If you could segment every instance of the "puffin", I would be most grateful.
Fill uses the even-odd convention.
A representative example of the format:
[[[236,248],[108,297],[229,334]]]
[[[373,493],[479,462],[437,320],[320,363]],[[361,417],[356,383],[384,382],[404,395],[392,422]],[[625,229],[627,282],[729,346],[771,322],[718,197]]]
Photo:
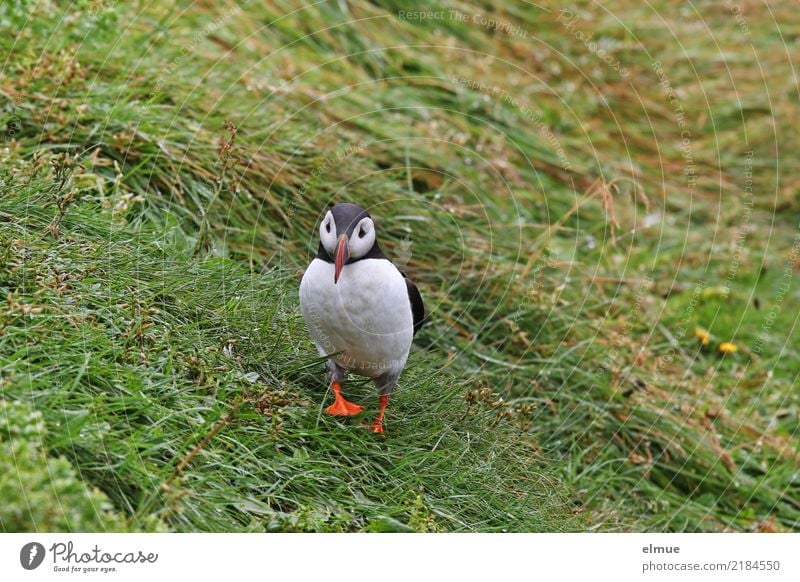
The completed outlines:
[[[425,310],[419,290],[382,252],[377,240],[375,224],[367,210],[357,204],[337,203],[327,211],[319,226],[319,244],[317,252],[303,275],[299,290],[301,310],[310,336],[320,355],[327,358],[328,378],[335,401],[325,409],[329,415],[350,416],[360,414],[365,408],[345,399],[342,393],[342,385],[348,372],[372,379],[379,393],[379,405],[377,417],[365,427],[376,433],[384,433],[384,414],[392,392],[406,363],[413,339],[425,320]]]

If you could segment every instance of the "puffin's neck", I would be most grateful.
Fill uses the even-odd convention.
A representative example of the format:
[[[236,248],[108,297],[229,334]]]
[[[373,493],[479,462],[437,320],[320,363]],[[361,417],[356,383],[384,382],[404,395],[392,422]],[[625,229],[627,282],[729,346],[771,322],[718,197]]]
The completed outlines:
[[[364,259],[388,259],[381,250],[376,239],[369,251],[364,255],[358,258],[349,258],[345,264],[351,264]],[[317,255],[314,257],[329,263],[335,263],[334,259],[330,255],[324,247],[320,240]]]

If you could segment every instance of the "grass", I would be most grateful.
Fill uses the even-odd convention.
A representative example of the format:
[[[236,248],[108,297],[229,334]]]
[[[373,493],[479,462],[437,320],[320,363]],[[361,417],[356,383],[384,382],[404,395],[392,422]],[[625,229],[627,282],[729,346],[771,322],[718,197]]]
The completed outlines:
[[[174,223],[128,231],[94,200],[75,203],[59,222],[59,237],[52,236],[52,181],[6,190],[3,216],[25,216],[12,225],[4,221],[3,247],[8,259],[8,307],[3,320],[3,397],[39,411],[45,425],[32,425],[51,454],[78,467],[82,478],[99,488],[124,512],[131,527],[165,524],[179,531],[347,530],[496,531],[507,529],[554,530],[576,527],[562,515],[566,501],[536,450],[510,422],[498,423],[497,413],[481,399],[468,403],[459,383],[448,373],[430,373],[437,361],[420,356],[408,370],[395,407],[404,413],[391,420],[392,438],[382,440],[355,425],[323,415],[324,378],[298,315],[295,281],[280,270],[255,274],[233,259],[194,256],[195,244]],[[52,525],[29,518],[28,527],[74,529],[93,525],[64,518]],[[349,391],[368,403],[372,389],[362,382]]]
[[[55,529],[294,530],[330,531],[793,530],[798,528],[798,336],[797,165],[792,124],[797,93],[791,74],[792,7],[751,7],[744,28],[724,6],[680,14],[665,3],[618,2],[607,9],[583,2],[568,15],[555,4],[451,3],[441,8],[514,24],[516,35],[468,19],[412,20],[398,12],[421,8],[393,2],[317,3],[298,10],[282,3],[142,3],[5,4],[0,19],[17,32],[0,40],[5,59],[0,104],[7,116],[0,189],[0,289],[8,300],[0,318],[0,387],[5,409],[38,415],[27,472],[59,462],[92,512],[85,518],[40,518],[63,492],[31,501],[23,488],[0,517],[3,530]],[[419,284],[433,318],[421,334],[392,406],[388,438],[383,441],[320,413],[326,397],[321,368],[299,318],[296,291],[322,209],[334,199],[371,205],[385,248]],[[582,39],[591,33],[628,73],[605,65]],[[367,383],[352,386],[359,403],[373,396]],[[710,331],[708,346],[695,337],[695,327]],[[737,352],[721,354],[721,342],[734,342]]]

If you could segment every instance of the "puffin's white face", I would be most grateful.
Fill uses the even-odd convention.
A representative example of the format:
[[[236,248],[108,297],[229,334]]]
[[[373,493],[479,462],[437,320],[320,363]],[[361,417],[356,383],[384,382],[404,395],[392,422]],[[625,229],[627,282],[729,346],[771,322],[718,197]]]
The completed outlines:
[[[320,226],[320,238],[323,246],[331,256],[335,255],[337,243],[337,231],[335,222],[332,213],[328,211]]]
[[[365,212],[354,204],[356,211],[361,210],[352,218],[347,217],[353,215],[352,209],[346,208],[339,214],[340,219],[347,220],[347,224],[337,225],[335,219],[333,211],[328,211],[320,226],[320,238],[322,245],[334,260],[334,283],[338,282],[344,265],[352,259],[356,260],[365,256],[375,244],[376,237],[374,224],[371,218],[364,216],[353,227],[352,220]]]
[[[374,224],[371,218],[365,216],[357,225],[353,232],[353,234],[349,241],[350,256],[355,259],[363,257],[372,247],[375,241],[375,231]]]
[[[349,255],[351,258],[356,259],[363,257],[372,247],[375,241],[375,231],[374,224],[371,218],[365,217],[358,223],[353,231],[353,235],[348,239]],[[340,233],[333,217],[332,213],[328,211],[320,226],[320,238],[323,246],[333,258],[336,256],[337,246]],[[341,234],[346,234],[343,229]]]

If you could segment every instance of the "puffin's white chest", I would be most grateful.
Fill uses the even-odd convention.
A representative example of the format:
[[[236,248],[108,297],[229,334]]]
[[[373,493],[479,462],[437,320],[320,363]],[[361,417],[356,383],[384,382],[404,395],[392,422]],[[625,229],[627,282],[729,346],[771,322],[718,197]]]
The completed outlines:
[[[321,355],[340,353],[332,358],[341,366],[369,377],[376,377],[388,371],[400,372],[405,364],[413,336],[413,318],[405,279],[389,261],[381,259],[364,259],[343,267],[338,283],[334,285],[334,265],[315,258],[307,269],[300,286],[300,299],[302,312],[310,333]]]

